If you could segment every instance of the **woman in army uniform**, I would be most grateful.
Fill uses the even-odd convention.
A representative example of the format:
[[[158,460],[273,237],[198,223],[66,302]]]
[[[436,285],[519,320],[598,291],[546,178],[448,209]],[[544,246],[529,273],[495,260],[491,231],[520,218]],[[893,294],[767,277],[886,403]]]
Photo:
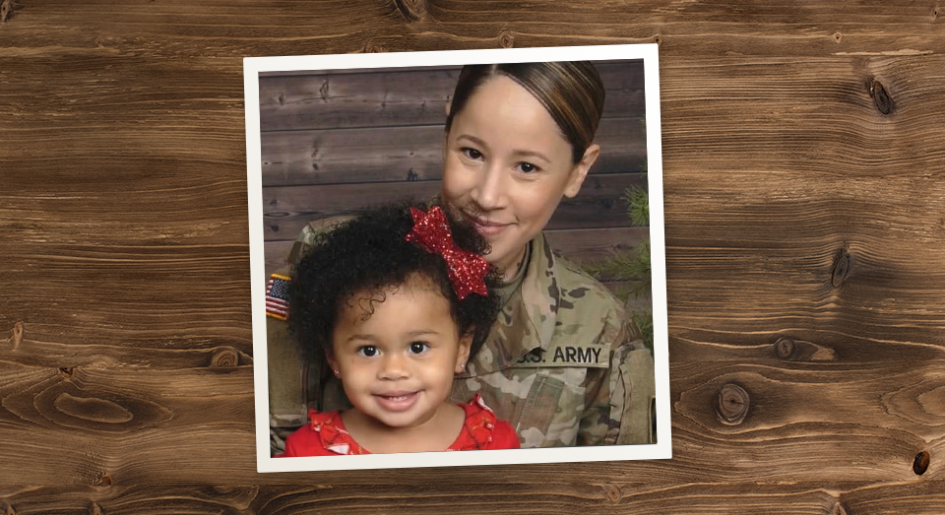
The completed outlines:
[[[500,292],[503,312],[480,350],[454,382],[452,398],[465,403],[477,393],[517,430],[522,448],[652,442],[651,407],[653,380],[651,357],[640,341],[630,341],[624,308],[603,285],[550,249],[542,232],[563,197],[575,197],[601,150],[593,141],[603,107],[605,89],[593,64],[586,62],[468,65],[462,70],[447,114],[441,198],[458,213],[469,219],[492,246],[485,258],[502,271],[505,283]],[[291,364],[295,354],[285,347],[285,322],[268,318],[273,447],[279,449],[279,434],[303,422],[307,402],[325,411],[346,405],[339,385],[315,371],[301,374],[308,379],[299,396],[299,366]],[[294,261],[314,234],[328,228],[315,225],[307,227],[288,259]]]

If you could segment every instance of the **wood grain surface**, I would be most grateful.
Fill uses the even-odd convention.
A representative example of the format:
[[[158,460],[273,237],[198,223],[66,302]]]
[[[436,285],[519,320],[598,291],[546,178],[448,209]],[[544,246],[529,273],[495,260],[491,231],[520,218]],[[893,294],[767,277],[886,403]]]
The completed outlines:
[[[866,514],[945,512],[945,108],[945,6],[936,0],[873,2],[592,1],[522,2],[451,0],[265,1],[238,3],[215,0],[102,0],[90,2],[2,0],[0,30],[0,513],[568,513],[781,513]],[[242,57],[253,56],[659,42],[668,283],[673,460],[278,474],[256,473]],[[633,181],[639,169],[607,174],[614,181]],[[588,240],[571,240],[589,253],[605,251]],[[294,231],[291,197],[283,231]],[[435,185],[437,169],[430,165],[421,179]]]

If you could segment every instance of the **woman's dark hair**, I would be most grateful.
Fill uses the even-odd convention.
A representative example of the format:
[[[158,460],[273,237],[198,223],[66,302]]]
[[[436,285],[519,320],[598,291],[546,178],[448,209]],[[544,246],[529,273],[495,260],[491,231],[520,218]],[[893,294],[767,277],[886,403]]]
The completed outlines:
[[[440,255],[429,252],[404,239],[414,226],[409,207],[415,207],[427,212],[428,205],[404,202],[371,209],[330,231],[317,236],[313,248],[294,266],[289,291],[289,325],[306,359],[321,361],[326,353],[332,351],[332,332],[345,304],[352,295],[366,293],[373,300],[366,305],[364,316],[370,318],[375,302],[383,302],[386,288],[403,284],[416,275],[429,279],[450,304],[450,312],[461,336],[472,334],[471,357],[479,348],[488,334],[500,308],[496,289],[499,283],[499,273],[491,265],[486,280],[489,296],[471,293],[460,301],[448,276],[447,264]],[[488,245],[472,226],[447,216],[454,241],[463,250],[480,254],[488,251]]]
[[[461,72],[452,99],[446,122],[446,132],[450,131],[454,117],[464,109],[469,99],[479,87],[494,77],[507,76],[530,92],[545,108],[555,121],[562,134],[572,147],[572,165],[580,162],[587,148],[592,144],[603,110],[605,95],[605,88],[594,65],[586,61],[567,62],[513,63],[482,65],[466,65]]]

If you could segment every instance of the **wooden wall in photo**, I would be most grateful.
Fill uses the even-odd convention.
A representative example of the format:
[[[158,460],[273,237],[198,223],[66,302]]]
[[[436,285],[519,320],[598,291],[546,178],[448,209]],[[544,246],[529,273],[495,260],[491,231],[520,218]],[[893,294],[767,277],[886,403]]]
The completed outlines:
[[[266,266],[267,275],[285,264],[285,257],[296,236],[307,222],[337,215],[353,214],[370,205],[407,198],[422,200],[439,192],[443,165],[445,109],[451,99],[460,71],[458,66],[428,68],[266,72],[259,77],[260,133]],[[607,92],[597,139],[603,150],[580,194],[574,199],[564,199],[547,227],[548,236],[562,254],[582,263],[596,262],[620,252],[628,252],[649,235],[647,227],[631,227],[624,192],[629,187],[647,185],[644,76],[642,59],[630,62],[600,62],[597,67]]]
[[[8,513],[557,513],[779,513],[868,514],[945,512],[945,27],[945,5],[936,0],[751,2],[692,0],[513,2],[442,0],[362,0],[341,2],[118,0],[67,2],[0,0],[0,467],[0,513]],[[280,474],[256,473],[242,57],[255,56],[633,43],[659,43],[668,281],[673,460]],[[308,189],[296,171],[284,171],[294,189]],[[416,175],[432,182],[437,167],[426,166]]]

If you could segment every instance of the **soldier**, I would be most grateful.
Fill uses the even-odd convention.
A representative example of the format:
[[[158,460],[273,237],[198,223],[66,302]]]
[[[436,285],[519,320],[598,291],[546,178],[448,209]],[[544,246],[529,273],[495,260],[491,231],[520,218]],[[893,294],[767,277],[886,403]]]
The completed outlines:
[[[541,233],[563,197],[575,197],[601,149],[593,140],[603,107],[604,89],[595,67],[586,62],[479,65],[463,67],[447,115],[441,199],[460,216],[469,219],[492,248],[485,258],[503,273],[504,285],[499,291],[503,308],[483,346],[455,379],[452,396],[456,402],[468,402],[476,393],[515,428],[523,448],[652,442],[653,438],[652,401],[654,386],[652,358],[639,340],[631,341],[625,309],[602,284],[553,251]],[[303,366],[286,340],[284,321],[269,317],[270,395],[273,449],[279,451],[281,436],[303,422],[307,403],[321,410],[348,407],[339,385],[320,371],[318,362]],[[294,262],[318,232],[330,229],[331,221],[305,227],[288,259]]]

